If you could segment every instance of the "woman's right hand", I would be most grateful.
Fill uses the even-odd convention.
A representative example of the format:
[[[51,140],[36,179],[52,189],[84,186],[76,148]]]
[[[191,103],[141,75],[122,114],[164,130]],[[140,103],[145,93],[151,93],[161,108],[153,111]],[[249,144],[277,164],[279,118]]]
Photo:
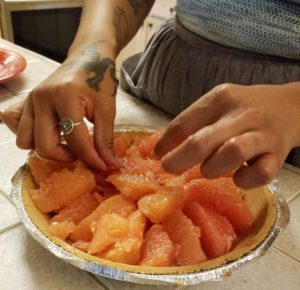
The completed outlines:
[[[97,170],[105,170],[109,167],[117,166],[113,156],[113,135],[116,101],[117,80],[115,76],[115,64],[112,54],[100,50],[101,42],[87,46],[81,55],[69,58],[51,75],[37,87],[33,89],[24,102],[8,108],[0,115],[5,124],[17,135],[17,145],[23,149],[35,149],[41,157],[68,162],[77,157],[89,166]],[[82,122],[75,127],[72,132],[64,137],[68,145],[61,144],[59,121],[64,117],[72,119],[74,123]],[[91,140],[86,124],[82,121],[85,117],[94,124],[94,136]]]

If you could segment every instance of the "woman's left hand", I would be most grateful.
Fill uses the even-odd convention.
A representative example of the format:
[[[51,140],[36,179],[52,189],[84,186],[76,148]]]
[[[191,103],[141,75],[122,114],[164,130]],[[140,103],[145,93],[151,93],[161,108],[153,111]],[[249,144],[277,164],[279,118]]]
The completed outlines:
[[[162,159],[162,163],[165,169],[174,173],[179,173],[199,163],[201,164],[201,173],[208,178],[215,178],[220,177],[229,172],[233,172],[235,184],[243,188],[252,188],[266,184],[277,175],[289,152],[292,148],[300,145],[300,82],[281,85],[259,85],[245,86],[230,84],[219,85],[203,96],[174,119],[156,145],[155,152]]]

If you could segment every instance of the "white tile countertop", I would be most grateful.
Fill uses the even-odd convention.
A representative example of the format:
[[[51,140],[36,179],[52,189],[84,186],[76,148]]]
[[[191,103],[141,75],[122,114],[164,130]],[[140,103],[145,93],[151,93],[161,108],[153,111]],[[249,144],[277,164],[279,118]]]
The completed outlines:
[[[116,281],[109,279],[95,276],[65,263],[54,256],[32,239],[20,222],[13,205],[9,198],[11,187],[11,178],[18,168],[25,162],[27,151],[16,148],[14,135],[6,128],[4,124],[0,124],[0,290],[7,290],[93,290],[127,290],[159,290],[179,289],[188,290],[222,290],[256,290],[300,290],[300,170],[289,165],[285,165],[278,178],[281,194],[285,197],[289,204],[291,215],[291,220],[286,230],[279,237],[270,251],[258,260],[245,265],[231,276],[221,281],[205,283],[194,286],[146,286]],[[16,78],[0,86],[0,110],[24,98],[31,89],[56,69],[59,64],[42,56],[19,47],[0,39],[0,47],[12,49],[22,54],[27,59],[27,66],[24,72]],[[142,102],[119,90],[117,98],[117,111],[116,124],[144,124],[160,126],[165,126],[169,121],[168,117],[149,105]]]

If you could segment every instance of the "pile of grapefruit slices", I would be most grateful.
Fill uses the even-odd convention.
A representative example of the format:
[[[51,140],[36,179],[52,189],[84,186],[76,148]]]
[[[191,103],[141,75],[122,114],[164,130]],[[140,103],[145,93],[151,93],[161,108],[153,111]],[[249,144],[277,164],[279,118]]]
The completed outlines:
[[[255,219],[247,204],[243,199],[243,192],[235,186],[230,176],[208,181],[202,177],[198,165],[178,176],[165,172],[160,165],[160,161],[153,158],[153,148],[161,133],[159,131],[149,136],[137,136],[126,133],[122,133],[115,137],[115,153],[122,167],[111,172],[95,172],[87,168],[79,161],[71,163],[62,163],[43,159],[31,154],[28,162],[36,187],[30,190],[31,198],[39,211],[49,215],[50,233],[69,243],[78,249],[92,255],[111,261],[135,265],[154,266],[179,266],[195,264],[224,255],[232,250],[237,244],[241,236],[246,234]]]

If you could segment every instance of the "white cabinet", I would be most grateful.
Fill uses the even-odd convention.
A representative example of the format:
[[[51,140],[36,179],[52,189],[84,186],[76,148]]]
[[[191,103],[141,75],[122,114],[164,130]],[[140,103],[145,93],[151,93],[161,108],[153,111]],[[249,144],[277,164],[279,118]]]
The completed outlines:
[[[117,75],[119,75],[122,62],[127,58],[139,52],[143,51],[146,46],[148,42],[155,32],[165,21],[173,16],[175,12],[174,9],[176,4],[176,0],[156,0],[156,1],[149,15],[145,20],[144,23],[136,35],[127,46],[121,53],[117,58],[116,65]]]

